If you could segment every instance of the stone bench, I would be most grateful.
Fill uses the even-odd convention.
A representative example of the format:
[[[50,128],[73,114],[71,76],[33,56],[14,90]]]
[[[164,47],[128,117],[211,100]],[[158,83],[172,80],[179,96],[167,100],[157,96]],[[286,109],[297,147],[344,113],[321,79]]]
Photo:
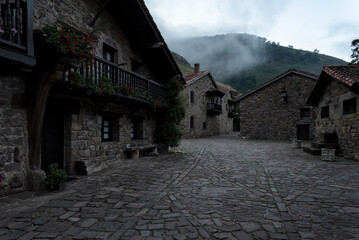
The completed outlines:
[[[158,156],[157,145],[153,144],[149,145],[144,145],[129,147],[127,147],[125,151],[128,155],[129,160],[130,159],[134,159],[135,160],[139,158],[141,152],[143,155],[152,156]]]

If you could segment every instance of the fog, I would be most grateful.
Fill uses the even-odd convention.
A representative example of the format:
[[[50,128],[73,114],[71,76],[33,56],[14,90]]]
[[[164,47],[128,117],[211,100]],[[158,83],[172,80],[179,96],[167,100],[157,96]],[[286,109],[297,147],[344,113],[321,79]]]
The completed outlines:
[[[358,12],[359,6],[359,1],[354,0],[274,0],[171,0],[145,0],[147,6],[167,42],[179,38],[234,33],[246,33],[264,37],[272,41],[279,42],[284,46],[293,45],[295,48],[312,51],[317,48],[322,53],[350,61],[351,50],[350,44],[353,39],[359,38],[359,16]]]
[[[229,34],[227,35],[219,35],[212,37],[173,40],[168,42],[168,44],[171,50],[184,56],[190,63],[193,67],[193,63],[200,62],[202,70],[210,70],[216,79],[220,76],[226,76],[238,73],[255,65],[265,62],[264,43],[267,39],[246,35]],[[217,63],[214,66],[213,63]]]

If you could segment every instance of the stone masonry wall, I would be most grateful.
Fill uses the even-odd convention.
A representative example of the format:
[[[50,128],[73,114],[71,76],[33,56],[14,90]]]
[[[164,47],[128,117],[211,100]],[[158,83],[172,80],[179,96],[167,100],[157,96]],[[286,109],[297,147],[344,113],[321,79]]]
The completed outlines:
[[[317,127],[317,134],[316,138],[317,142],[323,141],[324,133],[337,133],[340,146],[344,153],[345,157],[352,159],[359,160],[359,95],[351,92],[347,86],[338,81],[332,80],[328,85],[318,104]],[[343,115],[343,101],[356,97],[356,105],[357,112],[355,113]],[[320,111],[323,106],[329,106],[329,118],[321,118]]]
[[[47,0],[34,1],[34,29],[40,29],[47,24],[53,25],[57,22],[63,22],[75,28],[84,33],[89,34],[95,29],[99,32],[100,36],[95,47],[96,49],[96,55],[102,57],[103,55],[103,44],[105,43],[117,50],[114,61],[122,66],[131,70],[131,59],[143,63],[143,60],[139,54],[133,50],[128,38],[123,33],[112,17],[106,10],[100,15],[93,28],[88,25],[93,19],[101,8],[100,1],[98,0],[78,0],[74,1],[68,0],[59,1]],[[148,69],[144,63],[136,71],[136,72],[148,78],[153,79],[151,72]]]
[[[131,118],[130,114],[132,110],[115,104],[107,106],[104,111],[111,113],[121,113],[121,115],[111,117],[114,125],[114,137],[113,141],[102,141],[101,134],[102,114],[94,115],[95,107],[83,102],[79,113],[68,115],[65,121],[65,130],[66,134],[65,141],[65,159],[66,167],[69,172],[76,173],[75,166],[75,161],[83,161],[87,168],[87,172],[90,173],[100,170],[111,162],[120,160],[126,157],[124,151],[127,144],[134,145],[144,145],[153,143],[153,135],[155,128],[155,119],[143,109],[137,111],[136,116],[143,117],[143,124],[144,138],[139,140],[131,140]]]
[[[27,181],[28,159],[28,145],[27,122],[27,115],[25,107],[25,77],[21,75],[12,75],[10,76],[0,76],[0,173],[3,177],[0,186],[0,197],[6,194],[23,190],[26,188]]]
[[[211,87],[214,87],[209,75],[207,75],[192,84],[183,89],[180,94],[183,101],[184,106],[186,110],[186,114],[184,118],[180,123],[180,127],[184,138],[196,138],[206,136],[219,135],[219,116],[212,116],[207,114],[207,104],[209,101],[206,91]],[[194,115],[194,127],[192,130],[190,127],[190,117]],[[194,103],[190,103],[190,94],[193,90],[195,94],[194,99]],[[203,130],[203,123],[206,122],[207,128]]]
[[[287,139],[296,138],[296,125],[301,123],[300,109],[304,107],[309,96],[316,82],[315,80],[296,74],[292,73],[240,100],[240,121],[241,135],[256,139]],[[314,124],[313,111],[311,111],[310,130],[310,137],[314,138]],[[285,88],[289,100],[286,102],[282,99],[281,92]]]
[[[220,134],[224,134],[233,133],[233,118],[228,117],[229,109],[228,99],[231,99],[231,95],[230,92],[227,92],[225,96],[222,99],[222,114],[220,114],[220,123],[219,121],[220,127]]]

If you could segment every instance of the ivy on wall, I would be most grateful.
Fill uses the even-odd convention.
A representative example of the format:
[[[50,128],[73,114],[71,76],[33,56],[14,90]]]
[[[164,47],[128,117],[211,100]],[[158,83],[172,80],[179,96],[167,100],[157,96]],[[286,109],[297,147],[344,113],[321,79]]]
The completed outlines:
[[[185,111],[179,94],[183,86],[179,78],[172,78],[169,83],[169,88],[167,102],[167,108],[163,108],[158,113],[157,123],[156,136],[157,141],[166,145],[170,147],[174,147],[178,146],[179,142],[181,139],[182,134],[179,128],[179,124],[185,115]]]

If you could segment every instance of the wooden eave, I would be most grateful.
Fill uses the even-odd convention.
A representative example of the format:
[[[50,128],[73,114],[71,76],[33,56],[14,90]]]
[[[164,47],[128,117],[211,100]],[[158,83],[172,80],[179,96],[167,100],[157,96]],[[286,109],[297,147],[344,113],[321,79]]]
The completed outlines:
[[[111,0],[106,7],[107,10],[113,17],[122,30],[128,37],[132,45],[133,49],[140,53],[146,64],[156,77],[162,82],[166,82],[171,78],[177,75],[182,75],[168,47],[147,8],[143,0],[120,0],[122,1]]]

